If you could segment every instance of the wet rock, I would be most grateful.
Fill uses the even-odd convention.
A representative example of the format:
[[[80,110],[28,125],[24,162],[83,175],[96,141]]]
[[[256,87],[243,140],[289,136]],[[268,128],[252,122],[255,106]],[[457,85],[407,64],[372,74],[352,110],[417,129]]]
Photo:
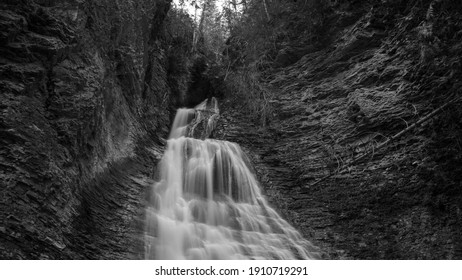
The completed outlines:
[[[220,116],[219,111],[218,103],[215,97],[206,100],[202,103],[195,107],[195,116],[189,127],[189,131],[188,136],[194,138],[198,139],[202,139],[211,138],[213,135],[213,133]]]

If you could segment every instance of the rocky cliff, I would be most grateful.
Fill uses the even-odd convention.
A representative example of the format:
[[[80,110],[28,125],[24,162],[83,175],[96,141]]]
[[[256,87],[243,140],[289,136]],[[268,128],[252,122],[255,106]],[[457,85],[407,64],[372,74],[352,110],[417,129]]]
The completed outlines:
[[[162,138],[167,134],[172,110],[183,98],[188,78],[186,47],[181,45],[181,38],[172,38],[171,32],[166,34],[170,21],[168,15],[171,1],[157,0],[127,1],[89,0],[44,1],[39,0],[1,1],[0,8],[0,102],[1,109],[0,130],[0,194],[0,258],[106,258],[138,258],[141,251],[142,211],[146,184],[163,146]]]
[[[251,153],[266,192],[271,202],[311,240],[328,252],[331,258],[378,259],[460,259],[462,255],[462,177],[461,71],[462,39],[461,5],[452,1],[342,1],[332,1],[325,14],[326,24],[321,43],[311,45],[300,36],[287,41],[272,61],[260,60],[258,93],[269,115],[266,126],[254,122],[251,106],[242,106],[243,97],[230,94],[225,103],[217,137],[238,142]],[[299,15],[295,10],[292,23],[296,26]],[[302,30],[290,30],[286,33],[303,34]]]
[[[273,52],[265,53],[247,76],[253,87],[241,93],[257,90],[257,95],[228,95],[219,100],[222,113],[214,137],[232,140],[242,145],[256,165],[256,171],[272,204],[298,229],[333,258],[355,259],[442,259],[462,258],[462,173],[461,72],[462,6],[456,0],[289,1],[303,6],[305,10],[285,10],[289,3],[271,0],[274,9],[285,13],[283,20],[273,17],[263,25],[271,25],[279,34]],[[219,87],[203,78],[205,61],[190,63],[190,44],[179,35],[169,11],[169,0],[110,1],[110,0],[5,0],[0,3],[0,259],[92,259],[142,258],[143,205],[154,167],[162,152],[173,109],[183,104],[194,105]],[[305,3],[326,4],[315,19],[301,13],[309,8]],[[236,65],[227,64],[226,70],[236,70],[253,56],[241,57]],[[191,76],[192,96],[185,96]],[[254,96],[261,96],[248,107]],[[255,123],[255,112],[261,115]],[[236,47],[238,55],[244,47]]]

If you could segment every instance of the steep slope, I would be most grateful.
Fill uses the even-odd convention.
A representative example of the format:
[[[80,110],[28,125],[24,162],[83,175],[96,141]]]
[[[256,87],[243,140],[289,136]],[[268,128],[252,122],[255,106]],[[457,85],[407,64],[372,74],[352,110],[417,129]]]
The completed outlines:
[[[142,211],[146,184],[163,146],[161,138],[167,135],[172,107],[180,101],[188,80],[187,59],[172,65],[172,56],[181,57],[185,52],[184,48],[170,43],[163,34],[165,29],[164,22],[170,7],[170,1],[156,0],[130,1],[91,0],[79,1],[69,0],[61,1],[20,0],[0,3],[0,102],[1,106],[0,139],[1,146],[0,157],[0,258],[136,258],[141,251]]]
[[[263,85],[269,93],[272,115],[266,127],[254,124],[251,115],[233,96],[228,97],[217,137],[237,142],[250,151],[271,202],[311,240],[329,253],[332,258],[387,259],[460,259],[462,255],[462,241],[460,233],[462,225],[462,157],[462,126],[460,105],[462,37],[461,5],[452,1],[377,1],[372,5],[360,5],[353,1],[331,6],[329,37],[323,48],[313,47],[296,62],[283,65],[276,59],[274,66],[263,74]],[[378,149],[378,146],[441,106],[445,107],[425,122]]]

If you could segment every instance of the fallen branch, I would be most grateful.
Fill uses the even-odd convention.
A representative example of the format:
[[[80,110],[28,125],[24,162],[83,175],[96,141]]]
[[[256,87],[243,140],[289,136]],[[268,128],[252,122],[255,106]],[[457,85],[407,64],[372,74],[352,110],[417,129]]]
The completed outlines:
[[[425,116],[410,126],[409,126],[375,147],[375,150],[373,147],[372,151],[375,152],[386,145],[400,137],[407,132],[419,126],[424,125],[424,123],[437,114],[450,104],[456,102],[456,98],[455,98],[441,106]],[[358,157],[354,159],[341,168],[337,173],[332,173],[321,178],[316,181],[309,186],[314,186],[323,181],[335,175],[341,174],[347,170],[351,165],[369,156],[371,152],[369,151]]]

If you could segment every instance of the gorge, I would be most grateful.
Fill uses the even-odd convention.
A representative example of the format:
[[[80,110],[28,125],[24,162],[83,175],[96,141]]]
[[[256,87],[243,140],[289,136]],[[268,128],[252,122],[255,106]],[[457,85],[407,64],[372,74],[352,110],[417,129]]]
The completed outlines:
[[[462,5],[457,1],[444,0],[298,1],[264,1],[243,1],[226,23],[233,27],[221,42],[219,25],[205,19],[201,33],[189,15],[166,0],[3,0],[0,4],[0,259],[24,259],[264,258],[397,259],[460,259],[462,255],[462,144],[461,76]],[[210,106],[198,105],[207,99]]]

